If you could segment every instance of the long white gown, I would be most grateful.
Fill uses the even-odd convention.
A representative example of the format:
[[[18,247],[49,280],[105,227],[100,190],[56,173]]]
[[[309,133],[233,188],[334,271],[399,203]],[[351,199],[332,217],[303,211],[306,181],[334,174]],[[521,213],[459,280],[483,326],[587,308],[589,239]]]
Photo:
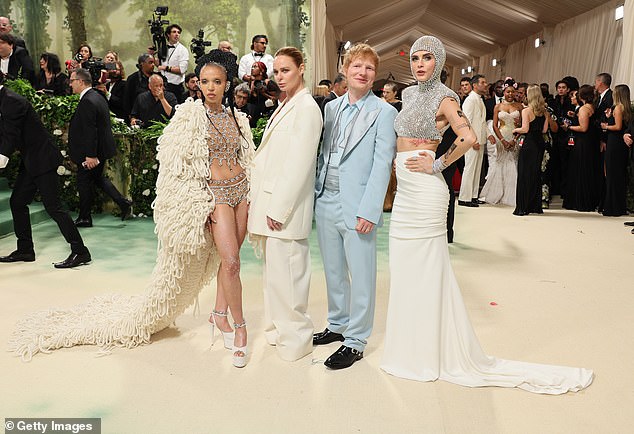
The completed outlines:
[[[492,204],[501,204],[516,207],[517,162],[519,149],[517,145],[509,150],[505,149],[500,140],[496,140],[496,164],[490,166],[487,176],[486,182],[481,192],[481,197],[484,197],[486,202]],[[500,131],[504,139],[508,141],[513,139],[514,120],[520,117],[520,113],[517,109],[510,113],[503,111],[499,111],[498,116],[500,123]]]
[[[389,251],[391,280],[385,344],[381,368],[390,374],[403,378],[421,381],[433,381],[439,379],[470,387],[487,386],[516,387],[536,393],[559,394],[583,389],[592,382],[593,372],[587,369],[545,365],[505,360],[487,356],[483,351],[471,325],[450,261],[446,236],[446,216],[449,197],[447,188],[442,176],[411,172],[404,168],[404,162],[408,157],[417,155],[419,151],[397,152],[396,169],[398,185],[390,223]]]

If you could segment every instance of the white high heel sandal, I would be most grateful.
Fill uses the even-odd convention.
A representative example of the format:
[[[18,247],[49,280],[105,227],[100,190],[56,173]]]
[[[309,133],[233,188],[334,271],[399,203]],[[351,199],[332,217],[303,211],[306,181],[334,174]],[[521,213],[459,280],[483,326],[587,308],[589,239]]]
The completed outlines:
[[[217,328],[221,334],[223,338],[224,344],[224,348],[231,350],[233,347],[233,342],[235,337],[235,333],[233,330],[230,332],[225,332],[221,330],[216,325],[214,316],[227,317],[229,312],[225,311],[218,311],[214,309],[211,313],[209,322],[211,330],[211,334],[212,340],[211,345],[213,346],[215,339],[215,329]]]
[[[233,366],[239,368],[244,368],[247,364],[247,347],[246,345],[242,347],[236,347],[234,344],[233,349]],[[233,323],[235,329],[246,327],[246,321],[244,321],[240,324]],[[238,351],[242,353],[242,355],[237,355]]]

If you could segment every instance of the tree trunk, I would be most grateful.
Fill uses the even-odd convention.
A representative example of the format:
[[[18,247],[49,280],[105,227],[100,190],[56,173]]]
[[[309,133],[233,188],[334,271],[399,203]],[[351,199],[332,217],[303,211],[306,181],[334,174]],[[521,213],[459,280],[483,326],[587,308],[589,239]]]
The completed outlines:
[[[86,29],[84,19],[85,15],[84,10],[84,0],[65,0],[67,11],[67,19],[71,34],[71,52],[74,53],[78,48],[80,44],[88,42],[87,41]]]
[[[31,55],[34,59],[38,59],[41,53],[47,50],[51,40],[45,29],[47,25],[49,16],[49,0],[31,0],[25,3],[24,36]]]

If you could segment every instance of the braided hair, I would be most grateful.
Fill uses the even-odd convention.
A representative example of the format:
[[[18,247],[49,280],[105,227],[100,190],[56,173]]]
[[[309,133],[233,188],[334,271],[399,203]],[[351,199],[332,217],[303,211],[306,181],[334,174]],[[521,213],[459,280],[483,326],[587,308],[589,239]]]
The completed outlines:
[[[202,69],[208,66],[217,67],[225,73],[230,87],[224,92],[224,99],[226,97],[227,105],[231,110],[236,125],[241,136],[244,137],[239,125],[236,120],[235,111],[234,87],[235,87],[234,81],[238,75],[238,71],[237,56],[231,52],[226,52],[218,49],[214,49],[200,58],[197,62],[195,70],[196,75],[200,78],[200,73]],[[203,103],[205,97],[202,95]]]

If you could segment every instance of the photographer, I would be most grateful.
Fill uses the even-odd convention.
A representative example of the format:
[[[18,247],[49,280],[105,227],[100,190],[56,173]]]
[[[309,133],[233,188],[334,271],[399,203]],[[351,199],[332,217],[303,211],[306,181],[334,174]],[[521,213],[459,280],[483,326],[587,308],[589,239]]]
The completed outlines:
[[[249,85],[250,91],[249,102],[257,107],[259,116],[267,116],[274,111],[277,106],[277,101],[280,91],[279,87],[274,81],[267,79],[267,66],[262,62],[254,62],[251,68]]]
[[[108,81],[105,85],[106,94],[108,101],[110,110],[114,113],[117,118],[127,120],[129,113],[126,111],[124,102],[125,98],[125,91],[126,85],[124,68],[122,62],[117,60],[112,63],[115,65],[115,69],[108,70]]]
[[[93,56],[92,49],[88,44],[84,43],[79,46],[74,55],[72,59],[65,62],[69,74],[76,69],[80,68],[82,63],[90,60]]]
[[[273,57],[269,54],[265,53],[268,43],[268,39],[266,35],[257,35],[252,38],[251,48],[252,52],[243,56],[240,60],[239,64],[238,75],[244,82],[252,81],[251,72],[252,65],[256,62],[261,62],[265,64],[267,69],[270,73],[272,78],[273,72]],[[268,78],[265,72],[264,78]]]
[[[171,92],[179,99],[183,96],[184,91],[183,84],[189,60],[189,53],[186,47],[180,43],[182,28],[176,24],[171,24],[166,29],[165,34],[168,43],[167,48],[167,56],[165,60],[160,59],[160,63],[157,68],[162,75],[167,79],[166,89]]]

